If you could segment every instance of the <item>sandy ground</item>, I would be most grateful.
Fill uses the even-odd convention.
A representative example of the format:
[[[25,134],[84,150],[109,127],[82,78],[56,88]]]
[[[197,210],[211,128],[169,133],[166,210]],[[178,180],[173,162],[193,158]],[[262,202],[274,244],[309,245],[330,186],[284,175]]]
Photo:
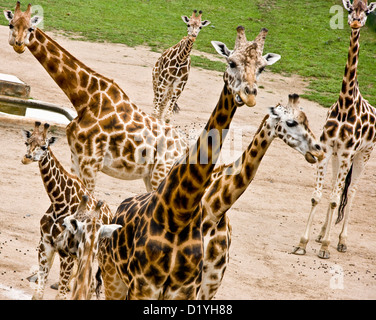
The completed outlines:
[[[325,217],[331,174],[329,167],[323,198],[314,221],[312,240],[308,245],[306,256],[295,256],[290,252],[298,242],[303,231],[310,208],[310,200],[314,186],[315,166],[307,163],[302,156],[279,140],[275,140],[265,156],[254,181],[229,212],[233,228],[230,263],[215,299],[376,299],[376,236],[373,209],[376,205],[376,157],[372,156],[361,180],[351,214],[348,241],[348,252],[344,254],[336,251],[337,238],[342,226],[334,226],[332,232],[331,259],[322,261],[317,256],[320,245],[313,240],[318,234]],[[50,204],[42,183],[37,164],[21,165],[21,158],[26,150],[20,128],[32,129],[32,122],[11,122],[0,118],[0,259],[0,299],[30,299],[33,289],[26,279],[37,266],[37,247],[39,239],[39,221]],[[129,48],[121,44],[91,43],[75,41],[53,34],[54,38],[64,47],[87,65],[116,81],[139,107],[146,112],[152,112],[152,93],[151,70],[159,55],[144,48]],[[216,104],[223,85],[222,74],[193,68],[187,86],[179,101],[181,112],[173,118],[173,123],[183,129],[196,131],[203,127]],[[7,27],[0,27],[0,73],[14,74],[31,86],[31,94],[33,98],[70,107],[70,102],[29,51],[19,56],[7,43],[8,31]],[[237,155],[247,146],[266,112],[266,108],[279,102],[287,103],[288,93],[302,93],[307,82],[294,76],[288,78],[265,71],[258,84],[264,86],[259,91],[257,106],[253,108],[239,108],[231,127],[242,131],[242,145],[239,149]],[[114,212],[123,199],[146,191],[142,181],[125,181],[112,178],[100,173],[95,194],[100,199],[105,199]],[[302,99],[301,104],[308,116],[313,131],[319,136],[327,110],[314,103]],[[63,129],[57,129],[55,134],[61,139],[52,149],[65,167],[70,169],[70,154]],[[58,261],[57,257],[47,285],[57,282]],[[53,299],[56,292],[48,287],[45,292],[45,299]]]

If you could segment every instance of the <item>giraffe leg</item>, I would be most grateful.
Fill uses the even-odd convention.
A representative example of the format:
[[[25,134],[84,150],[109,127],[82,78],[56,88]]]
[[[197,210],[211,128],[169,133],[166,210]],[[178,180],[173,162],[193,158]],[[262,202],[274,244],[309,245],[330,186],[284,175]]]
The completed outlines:
[[[73,257],[67,256],[64,257],[60,256],[60,273],[59,282],[58,293],[55,298],[57,300],[66,300],[69,289],[69,283],[71,279],[73,267],[74,267],[74,263],[75,261]]]
[[[332,159],[332,190],[334,190],[337,176],[339,168],[339,161],[337,156],[333,156]],[[317,238],[316,237],[316,242],[321,243],[322,241],[322,239],[328,224],[328,218],[329,214],[327,211],[326,218],[326,219],[322,226],[321,230]]]
[[[328,208],[326,220],[323,226],[322,230],[320,234],[322,235],[321,241],[321,247],[318,256],[323,259],[329,259],[330,257],[329,247],[330,243],[330,232],[332,223],[333,213],[338,207],[340,201],[341,193],[343,189],[345,182],[346,177],[350,169],[351,165],[353,161],[353,156],[348,156],[345,158],[339,155],[338,159],[339,163],[339,169],[338,171],[334,189],[333,190],[330,197],[330,202]]]
[[[103,281],[105,297],[106,300],[125,300],[127,297],[128,287],[120,277],[117,272],[115,264],[112,259],[111,254],[107,252],[107,247],[109,247],[108,240],[107,238],[106,241],[102,242],[100,248],[98,252],[98,263]],[[95,290],[99,291],[99,287]]]
[[[96,181],[97,173],[102,170],[103,166],[103,156],[102,159],[98,160],[97,158],[89,158],[81,159],[79,167],[80,169],[80,176],[87,189],[91,192],[94,192]]]
[[[332,155],[331,148],[327,153],[324,159],[320,161],[317,165],[316,186],[312,196],[311,202],[312,204],[310,213],[307,221],[305,230],[303,234],[300,239],[298,246],[294,247],[292,253],[299,255],[303,255],[306,254],[306,247],[310,237],[312,224],[315,213],[317,209],[317,205],[318,205],[322,197],[322,191],[324,179],[327,169],[328,162]]]
[[[154,107],[152,115],[154,117],[161,120],[163,119],[163,114],[165,110],[168,101],[169,95],[169,85],[167,81],[163,78],[161,78],[158,83],[157,88],[154,92],[154,98],[153,103]]]
[[[34,293],[32,297],[33,300],[41,300],[43,297],[45,287],[48,276],[54,259],[55,253],[55,249],[48,243],[47,243],[41,238],[38,251],[39,269],[37,276],[38,276],[38,283]]]
[[[79,163],[77,155],[73,153],[72,149],[71,151],[71,170],[72,174],[77,175],[75,176],[80,176]]]
[[[372,149],[364,152],[365,153],[357,154],[354,158],[352,171],[351,182],[348,193],[348,201],[345,208],[343,226],[341,232],[339,236],[339,241],[336,249],[340,252],[347,252],[347,247],[346,243],[347,237],[348,219],[354,197],[355,196],[359,180],[364,169],[370,157]]]
[[[166,109],[166,113],[165,118],[166,122],[169,122],[173,113],[176,108],[179,109],[176,102],[179,98],[183,91],[186,83],[188,79],[188,75],[179,81],[175,81],[173,85],[172,94],[168,105]]]
[[[153,187],[151,183],[151,180],[149,176],[145,177],[144,176],[143,180],[146,187],[147,192],[149,192],[153,191]]]
[[[159,185],[161,182],[165,177],[170,170],[173,164],[173,163],[164,162],[162,164],[158,162],[154,166],[150,174],[150,178],[149,179],[152,190],[156,190]]]

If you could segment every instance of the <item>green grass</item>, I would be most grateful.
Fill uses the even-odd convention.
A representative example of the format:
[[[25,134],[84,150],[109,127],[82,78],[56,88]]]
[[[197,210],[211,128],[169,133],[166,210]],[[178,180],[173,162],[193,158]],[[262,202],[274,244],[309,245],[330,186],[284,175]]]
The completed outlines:
[[[221,0],[128,0],[124,1],[106,0],[61,0],[57,1],[39,0],[34,3],[40,5],[44,8],[44,25],[46,30],[62,30],[67,34],[78,34],[90,41],[123,43],[130,46],[145,45],[156,51],[160,52],[178,42],[186,33],[186,27],[179,16],[184,15],[190,16],[193,9],[203,10],[203,18],[212,21],[209,26],[202,29],[194,46],[198,51],[217,54],[209,41],[214,40],[222,41],[231,49],[235,41],[237,25],[243,25],[246,29],[246,33],[249,40],[253,39],[262,27],[267,27],[269,31],[266,42],[264,52],[274,52],[283,56],[279,62],[268,68],[274,72],[286,75],[296,74],[309,79],[309,87],[303,96],[327,107],[337,100],[340,89],[348,51],[350,29],[347,23],[347,12],[343,17],[344,29],[331,30],[329,23],[332,16],[328,11],[332,5],[342,5],[342,0],[317,0],[313,1],[289,0],[239,0],[235,1]],[[370,27],[362,28],[360,40],[361,44],[358,78],[362,95],[376,106],[376,88],[375,84],[376,66],[376,48],[375,17],[369,17]],[[203,56],[194,55],[192,59],[192,65],[210,69],[224,71],[224,63],[211,61]],[[16,1],[3,0],[0,9],[13,9]],[[3,17],[0,24],[8,24]],[[27,2],[21,4],[24,10]]]

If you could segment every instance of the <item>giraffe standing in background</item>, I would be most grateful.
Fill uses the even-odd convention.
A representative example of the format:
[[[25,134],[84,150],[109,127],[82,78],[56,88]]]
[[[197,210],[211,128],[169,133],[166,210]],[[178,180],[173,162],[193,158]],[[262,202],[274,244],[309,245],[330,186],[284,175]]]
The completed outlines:
[[[114,231],[112,238],[104,241],[104,245],[100,247],[98,257],[107,299],[196,299],[201,286],[202,271],[204,255],[202,227],[202,207],[201,200],[208,185],[226,133],[237,108],[245,104],[252,108],[256,103],[256,75],[265,67],[279,60],[280,56],[271,54],[262,57],[263,48],[267,30],[263,29],[254,41],[247,41],[243,27],[237,27],[236,51],[230,52],[225,45],[217,42],[221,54],[225,55],[230,62],[224,76],[224,86],[217,105],[197,141],[181,160],[177,161],[156,191],[127,199],[119,206],[112,223],[121,224],[123,227]]]
[[[153,116],[159,119],[169,122],[173,111],[179,110],[177,102],[188,80],[190,69],[191,60],[190,55],[193,45],[201,28],[209,25],[211,21],[205,20],[202,21],[202,10],[197,17],[197,10],[194,10],[190,19],[186,16],[182,16],[183,21],[187,24],[188,30],[188,35],[175,45],[165,51],[157,61],[152,72],[154,96],[154,107]]]
[[[88,196],[87,206],[89,210],[93,210],[96,206],[98,202],[89,192],[80,179],[66,171],[52,152],[50,148],[56,141],[55,137],[48,138],[47,133],[49,125],[45,123],[43,131],[40,131],[41,122],[36,122],[33,133],[24,130],[23,133],[26,140],[27,152],[22,160],[22,164],[29,164],[34,162],[38,162],[42,180],[46,191],[51,201],[51,205],[41,219],[40,224],[40,228],[41,236],[38,249],[38,259],[39,263],[38,280],[38,285],[32,299],[42,299],[46,281],[50,271],[56,251],[59,253],[60,261],[60,275],[57,299],[65,299],[68,291],[68,286],[74,261],[73,257],[66,252],[69,248],[57,248],[56,243],[56,239],[63,229],[62,225],[64,218],[75,213],[83,195]],[[100,219],[106,224],[110,223],[112,215],[108,205],[101,206]],[[77,245],[72,241],[69,245],[73,248]]]
[[[75,214],[65,217],[62,225],[65,229],[58,235],[56,242],[57,247],[65,250],[69,247],[69,254],[74,254],[77,258],[77,270],[74,276],[74,282],[72,292],[72,300],[90,300],[94,287],[93,279],[92,275],[93,263],[97,253],[99,243],[103,238],[108,238],[112,235],[113,231],[122,226],[120,225],[108,224],[104,224],[101,218],[101,207],[105,204],[101,201],[98,201],[96,206],[94,212],[88,210],[88,205],[89,197],[84,195]],[[74,243],[75,247],[70,246]]]
[[[231,242],[231,228],[227,212],[241,196],[253,180],[264,156],[273,141],[277,137],[284,141],[287,145],[301,153],[309,163],[314,163],[323,157],[323,153],[314,135],[310,129],[306,115],[298,106],[299,95],[292,94],[286,107],[280,104],[275,107],[271,107],[268,115],[264,118],[251,143],[238,160],[230,164],[217,167],[213,172],[210,184],[202,200],[204,247],[204,260],[201,291],[198,299],[207,300],[213,298],[220,285],[229,261],[229,249]]]
[[[71,101],[77,112],[78,116],[67,126],[66,133],[71,152],[72,164],[72,171],[82,179],[89,191],[94,191],[97,173],[100,171],[113,177],[128,180],[143,179],[146,186],[147,191],[155,190],[177,159],[182,156],[187,146],[184,138],[177,129],[142,112],[128,97],[113,80],[106,78],[86,66],[35,26],[43,20],[37,16],[31,17],[31,4],[24,13],[20,8],[20,2],[17,2],[14,14],[10,11],[3,11],[9,22],[9,43],[17,53],[23,53],[26,46]]]
[[[348,219],[351,206],[361,174],[373,150],[376,138],[375,122],[376,116],[376,110],[362,96],[359,89],[357,78],[357,70],[359,50],[359,40],[360,30],[365,24],[368,14],[376,9],[376,1],[367,6],[367,0],[354,0],[352,5],[349,0],[343,0],[344,7],[349,11],[348,20],[351,30],[350,43],[345,71],[343,78],[342,87],[338,100],[332,105],[328,112],[326,121],[320,139],[323,149],[326,154],[324,159],[318,162],[316,182],[316,187],[313,193],[311,210],[304,233],[301,237],[300,242],[293,250],[294,254],[302,255],[306,254],[306,246],[309,240],[313,218],[318,204],[321,198],[324,178],[329,160],[332,157],[333,175],[333,185],[326,219],[317,240],[321,245],[318,256],[327,260],[330,256],[329,248],[331,223],[334,211],[338,208],[338,217],[336,223],[340,222],[344,217],[343,227],[339,237],[337,248],[338,252],[347,252],[346,244]]]

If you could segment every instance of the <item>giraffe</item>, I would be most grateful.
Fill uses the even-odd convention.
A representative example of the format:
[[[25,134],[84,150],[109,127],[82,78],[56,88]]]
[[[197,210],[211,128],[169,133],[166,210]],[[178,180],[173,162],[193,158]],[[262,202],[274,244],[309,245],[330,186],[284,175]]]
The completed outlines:
[[[118,208],[112,223],[121,224],[122,228],[115,230],[112,237],[100,247],[98,257],[99,265],[103,280],[106,299],[195,299],[200,289],[203,263],[202,207],[201,200],[208,184],[228,128],[237,108],[245,104],[251,108],[256,102],[256,91],[251,89],[256,87],[256,73],[262,68],[277,61],[280,56],[267,60],[262,55],[267,30],[263,29],[254,41],[246,41],[244,27],[238,26],[237,31],[236,49],[231,53],[224,44],[216,43],[226,55],[229,62],[224,78],[224,86],[218,102],[198,140],[171,169],[156,191],[125,199]]]
[[[312,204],[306,227],[298,245],[293,249],[293,253],[304,256],[311,231],[311,227],[314,215],[322,195],[323,182],[328,162],[332,157],[333,177],[333,183],[325,222],[316,241],[321,242],[321,247],[318,254],[319,258],[329,259],[330,231],[334,211],[338,208],[338,217],[336,223],[338,223],[344,218],[343,226],[339,238],[337,248],[338,252],[347,252],[347,247],[346,243],[347,235],[348,219],[351,206],[361,174],[373,150],[376,137],[375,125],[376,111],[362,96],[359,89],[357,78],[357,70],[359,50],[359,36],[361,27],[365,24],[368,14],[376,9],[376,1],[367,6],[367,1],[355,0],[352,5],[349,0],[343,0],[344,7],[349,11],[348,20],[351,29],[350,44],[348,52],[348,57],[343,78],[341,91],[338,99],[329,109],[320,139],[325,155],[324,159],[317,163],[316,186],[311,199]]]
[[[253,180],[264,156],[273,141],[277,137],[284,141],[287,145],[301,153],[309,163],[314,163],[323,157],[323,152],[309,126],[306,114],[299,107],[299,94],[290,94],[288,103],[286,107],[280,104],[270,108],[269,112],[262,121],[252,141],[237,161],[227,165],[222,165],[214,169],[210,183],[202,200],[203,231],[204,239],[204,260],[201,291],[198,299],[207,300],[213,298],[220,285],[229,260],[229,249],[231,242],[231,228],[227,212],[239,198]]]
[[[69,123],[66,129],[67,140],[71,150],[72,166],[72,172],[81,178],[90,192],[94,192],[97,173],[100,171],[112,177],[128,180],[143,179],[148,192],[155,189],[168,172],[175,161],[182,156],[187,146],[185,138],[176,128],[150,116],[140,110],[114,81],[99,74],[82,63],[36,26],[43,20],[37,16],[31,17],[31,4],[24,13],[20,8],[20,2],[17,2],[14,14],[10,11],[4,11],[5,16],[9,21],[10,34],[9,43],[17,53],[23,53],[26,46],[67,96],[77,111],[77,117]]]
[[[94,212],[88,211],[88,205],[89,197],[84,194],[77,210],[74,214],[65,217],[62,225],[65,229],[58,235],[56,242],[58,248],[64,249],[69,248],[69,254],[76,255],[78,268],[74,276],[74,281],[72,295],[72,300],[90,300],[94,287],[92,272],[92,266],[98,250],[99,241],[112,235],[113,231],[122,226],[113,224],[104,224],[100,218],[101,214],[101,208],[104,202],[98,201],[96,206]],[[76,246],[70,246],[72,242]]]
[[[188,35],[182,38],[182,40],[162,53],[155,65],[152,72],[154,97],[154,105],[153,116],[159,119],[165,119],[166,122],[169,122],[173,111],[180,110],[176,102],[179,98],[188,80],[191,62],[190,54],[195,41],[201,28],[209,25],[211,21],[205,20],[201,21],[202,15],[202,11],[198,11],[200,15],[196,16],[197,10],[194,10],[191,17],[182,16],[183,22],[187,24],[188,30]]]
[[[38,284],[33,295],[33,299],[42,299],[47,278],[52,265],[55,254],[58,252],[60,259],[60,270],[59,289],[56,299],[66,299],[70,277],[74,261],[73,257],[67,254],[60,248],[58,249],[55,242],[59,234],[63,229],[62,224],[64,218],[75,213],[80,202],[80,198],[85,195],[89,198],[88,203],[88,208],[94,209],[98,201],[92,196],[79,178],[67,172],[55,156],[50,147],[57,141],[56,137],[47,138],[49,124],[45,123],[41,132],[40,128],[41,123],[36,121],[33,132],[23,130],[27,151],[21,162],[26,165],[34,162],[38,162],[41,176],[45,189],[51,202],[51,205],[41,219],[40,224],[40,231],[41,235],[38,248],[38,259],[39,263],[38,280]],[[101,218],[103,222],[108,224],[112,218],[112,214],[108,206],[104,205],[101,209]],[[74,242],[70,246],[75,247]]]

